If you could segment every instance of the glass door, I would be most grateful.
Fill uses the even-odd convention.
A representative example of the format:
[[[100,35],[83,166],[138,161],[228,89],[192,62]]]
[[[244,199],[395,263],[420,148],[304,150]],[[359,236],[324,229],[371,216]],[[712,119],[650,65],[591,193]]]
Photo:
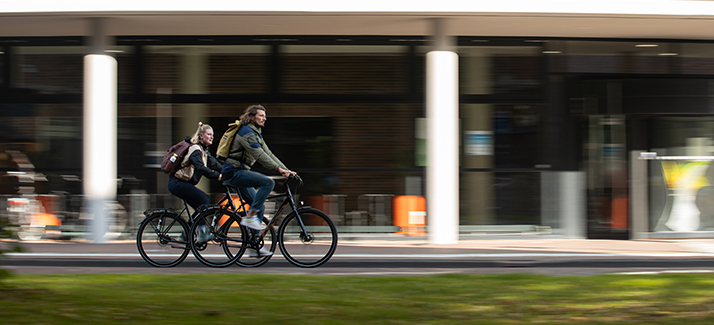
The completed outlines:
[[[587,177],[587,205],[588,209],[587,218],[587,238],[600,238],[623,239],[628,238],[629,220],[629,202],[627,182],[628,177],[626,151],[626,124],[624,115],[592,115],[586,117],[584,132],[583,162]]]

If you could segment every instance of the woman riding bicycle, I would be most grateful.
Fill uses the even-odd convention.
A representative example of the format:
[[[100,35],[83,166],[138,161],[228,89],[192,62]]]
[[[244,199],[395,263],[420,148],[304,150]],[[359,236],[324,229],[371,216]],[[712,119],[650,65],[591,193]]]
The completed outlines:
[[[197,132],[191,137],[187,137],[183,140],[192,143],[184,159],[181,164],[181,168],[169,179],[168,186],[169,192],[178,197],[186,201],[193,209],[197,209],[202,205],[210,204],[210,199],[208,195],[196,187],[202,176],[205,176],[209,178],[221,180],[221,173],[222,165],[209,153],[208,148],[213,142],[214,135],[212,126],[199,122]]]

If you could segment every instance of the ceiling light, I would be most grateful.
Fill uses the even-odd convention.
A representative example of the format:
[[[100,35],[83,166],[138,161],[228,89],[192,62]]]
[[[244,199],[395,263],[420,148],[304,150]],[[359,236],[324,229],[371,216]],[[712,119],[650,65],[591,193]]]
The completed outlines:
[[[555,50],[551,50],[549,51],[542,51],[543,54],[560,54],[563,52]]]
[[[635,46],[635,47],[644,48],[658,47],[660,45],[654,44],[638,44],[636,45]]]
[[[660,53],[657,55],[662,56],[676,56],[679,54],[677,53]]]

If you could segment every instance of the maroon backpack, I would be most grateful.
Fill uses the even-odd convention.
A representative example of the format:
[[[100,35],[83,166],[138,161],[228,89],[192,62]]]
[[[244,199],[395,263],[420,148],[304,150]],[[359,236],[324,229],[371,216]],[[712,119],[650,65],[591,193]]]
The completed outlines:
[[[181,164],[189,148],[192,144],[187,141],[183,140],[171,147],[167,152],[162,161],[161,165],[161,169],[163,172],[171,177],[181,168]]]

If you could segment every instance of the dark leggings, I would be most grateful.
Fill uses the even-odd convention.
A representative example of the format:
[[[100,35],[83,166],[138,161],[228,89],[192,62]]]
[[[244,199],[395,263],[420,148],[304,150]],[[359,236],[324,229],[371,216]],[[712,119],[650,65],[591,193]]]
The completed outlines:
[[[194,210],[202,205],[211,203],[208,195],[196,187],[192,184],[188,182],[180,180],[174,177],[170,177],[168,184],[168,188],[169,192],[177,197],[182,199],[186,201],[188,205],[192,207]]]

